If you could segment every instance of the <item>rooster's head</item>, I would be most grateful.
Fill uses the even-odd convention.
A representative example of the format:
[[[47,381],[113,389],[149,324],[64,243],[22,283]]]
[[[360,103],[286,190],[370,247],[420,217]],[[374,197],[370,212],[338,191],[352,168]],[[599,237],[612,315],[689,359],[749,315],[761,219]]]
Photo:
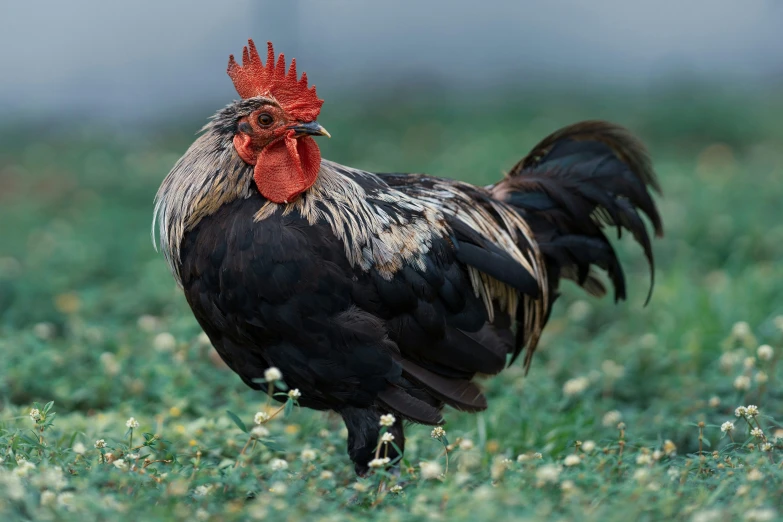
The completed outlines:
[[[268,42],[267,64],[262,63],[253,41],[249,40],[248,45],[244,47],[241,67],[235,60],[232,54],[229,59],[228,73],[243,100],[239,102],[246,109],[237,113],[233,143],[237,153],[244,162],[254,166],[254,180],[262,195],[273,202],[282,203],[291,201],[315,183],[322,158],[318,146],[311,136],[329,136],[328,132],[315,121],[323,103],[316,95],[315,87],[308,87],[306,74],[297,79],[295,58],[287,71],[284,56],[280,55],[276,62],[272,43]]]

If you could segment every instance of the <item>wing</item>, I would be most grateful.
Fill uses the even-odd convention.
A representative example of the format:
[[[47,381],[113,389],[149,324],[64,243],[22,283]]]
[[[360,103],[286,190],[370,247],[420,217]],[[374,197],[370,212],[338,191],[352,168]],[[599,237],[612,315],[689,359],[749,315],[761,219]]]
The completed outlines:
[[[388,278],[373,272],[372,286],[366,289],[372,303],[360,303],[363,308],[386,319],[390,338],[397,344],[401,355],[404,377],[418,384],[438,399],[459,409],[474,411],[486,408],[486,400],[471,380],[476,373],[495,374],[506,366],[509,354],[517,354],[525,343],[535,343],[548,313],[545,275],[540,269],[537,249],[525,225],[516,213],[490,197],[483,189],[455,181],[422,175],[380,174],[381,188],[368,187],[366,200],[372,205],[380,205],[389,198],[373,195],[378,191],[398,191],[420,202],[437,208],[444,221],[440,236],[433,240],[422,262],[407,264]],[[516,336],[510,331],[515,319],[522,321]],[[403,214],[401,221],[411,220]]]

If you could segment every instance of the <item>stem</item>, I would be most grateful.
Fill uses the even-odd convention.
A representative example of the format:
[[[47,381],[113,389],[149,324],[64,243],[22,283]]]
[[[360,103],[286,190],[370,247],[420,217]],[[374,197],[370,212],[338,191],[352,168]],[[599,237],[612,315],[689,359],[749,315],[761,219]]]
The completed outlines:
[[[698,439],[699,445],[699,473],[702,473],[703,469],[703,465],[705,460],[703,453],[703,431],[705,426],[704,422],[698,422],[699,431],[699,435]]]
[[[145,468],[154,463],[166,463],[168,464],[174,462],[170,459],[166,460],[166,459],[151,460],[145,459],[144,464],[143,462],[142,468]]]
[[[623,462],[623,458],[624,448],[626,444],[624,439],[625,435],[625,424],[621,422],[618,426],[619,426],[619,437],[618,446],[619,444],[618,461],[617,466],[619,472]]]
[[[191,475],[190,480],[192,481],[195,476],[195,475],[199,468],[200,461],[201,455],[201,451],[197,449],[196,456],[196,462],[194,465],[193,471]]]
[[[240,459],[241,458],[248,447],[250,443],[253,439],[252,437],[249,437],[247,441],[240,452],[235,463],[234,468],[235,468],[239,465]]]

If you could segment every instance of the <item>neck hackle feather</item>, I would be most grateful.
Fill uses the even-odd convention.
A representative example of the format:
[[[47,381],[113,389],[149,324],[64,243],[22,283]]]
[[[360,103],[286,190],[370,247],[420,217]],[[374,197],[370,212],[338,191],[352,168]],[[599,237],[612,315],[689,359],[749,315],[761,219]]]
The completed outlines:
[[[278,102],[287,113],[298,120],[305,122],[314,121],[319,114],[323,101],[317,97],[315,86],[308,87],[307,74],[303,73],[301,79],[297,79],[296,60],[293,58],[287,73],[284,55],[281,53],[276,61],[272,42],[268,42],[267,60],[265,65],[262,63],[254,42],[251,38],[243,49],[242,62],[241,66],[236,62],[234,56],[230,55],[227,71],[233,82],[238,93],[243,99],[259,96],[271,96]]]

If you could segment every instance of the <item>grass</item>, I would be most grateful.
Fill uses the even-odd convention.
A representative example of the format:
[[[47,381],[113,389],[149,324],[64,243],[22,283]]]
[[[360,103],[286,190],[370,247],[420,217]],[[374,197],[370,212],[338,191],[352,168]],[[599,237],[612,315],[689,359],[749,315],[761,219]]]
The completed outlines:
[[[650,306],[643,307],[647,281],[642,255],[628,240],[617,243],[627,264],[631,294],[627,304],[592,299],[569,287],[557,306],[529,376],[524,377],[518,365],[485,382],[491,408],[477,416],[448,411],[445,437],[433,438],[428,427],[411,426],[400,477],[380,473],[357,481],[345,451],[345,431],[337,417],[299,409],[291,398],[281,408],[248,389],[218,361],[150,242],[151,199],[164,175],[187,146],[198,123],[121,134],[45,128],[0,130],[0,222],[5,223],[0,249],[0,516],[5,520],[181,519],[186,520],[367,520],[577,519],[582,520],[771,520],[783,515],[783,439],[780,355],[783,350],[783,226],[779,207],[783,198],[783,105],[773,97],[671,92],[647,98],[631,95],[539,95],[473,104],[445,100],[415,106],[393,97],[371,105],[326,104],[321,120],[335,138],[321,145],[325,157],[368,169],[425,171],[485,183],[495,180],[533,144],[556,127],[586,117],[602,117],[626,124],[650,143],[666,196],[660,200],[667,236],[656,242],[656,289]],[[757,404],[759,415],[735,417],[736,407]],[[275,415],[264,424],[252,432],[257,411]],[[735,424],[731,433],[720,430],[727,420]]]

